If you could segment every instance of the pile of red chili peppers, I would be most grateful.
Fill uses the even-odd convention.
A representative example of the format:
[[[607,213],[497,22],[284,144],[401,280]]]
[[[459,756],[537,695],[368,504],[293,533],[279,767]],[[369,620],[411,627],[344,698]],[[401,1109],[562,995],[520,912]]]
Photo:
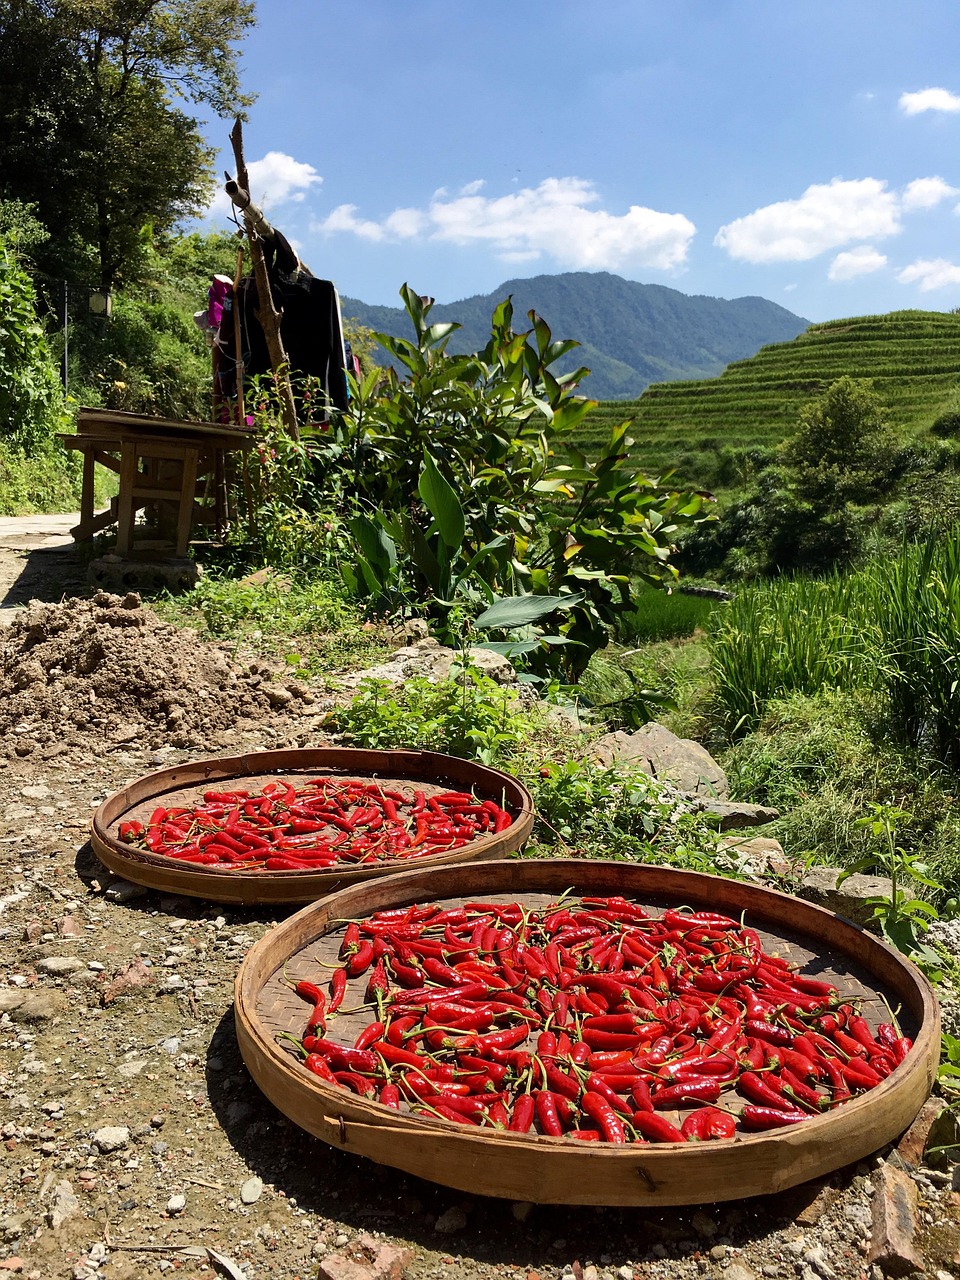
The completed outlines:
[[[465,1125],[607,1143],[707,1141],[798,1124],[880,1083],[904,1059],[912,1044],[890,1022],[875,1032],[831,984],[803,976],[781,958],[764,952],[757,932],[721,914],[669,909],[657,918],[623,896],[560,900],[539,911],[514,903],[478,902],[444,908],[436,904],[386,910],[347,926],[328,990],[307,980],[294,984],[296,993],[314,1006],[302,1038],[294,1042],[306,1068],[326,1081],[383,1104]],[[376,1015],[349,1047],[327,1037],[327,1029],[353,979]]]
[[[246,790],[205,791],[202,804],[192,807],[157,807],[146,824],[132,820],[119,823],[118,836],[124,842],[188,864],[209,865],[250,872],[269,871],[322,870],[339,865],[413,859],[454,850],[486,835],[503,831],[512,824],[511,814],[490,799],[482,800],[468,793],[451,791],[430,795],[415,789],[408,795],[380,784],[329,776],[316,778],[296,787],[289,781],[270,781],[256,795]]]

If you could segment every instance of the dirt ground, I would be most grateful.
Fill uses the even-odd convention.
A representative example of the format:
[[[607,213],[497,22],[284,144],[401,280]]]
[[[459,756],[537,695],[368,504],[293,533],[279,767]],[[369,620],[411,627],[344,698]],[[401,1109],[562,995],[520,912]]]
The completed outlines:
[[[88,839],[92,812],[109,794],[148,771],[203,756],[324,742],[315,696],[293,683],[273,679],[263,665],[162,624],[133,597],[70,598],[83,584],[83,567],[68,546],[23,541],[46,536],[41,529],[8,536],[0,526],[0,611],[13,611],[0,638],[0,935],[4,957],[0,993],[0,1271],[41,1280],[163,1276],[351,1280],[402,1273],[410,1280],[440,1277],[512,1280],[631,1280],[635,1277],[857,1280],[880,1271],[866,1265],[873,1204],[881,1193],[884,1165],[878,1157],[840,1170],[826,1182],[771,1196],[704,1206],[662,1210],[553,1207],[483,1198],[439,1187],[325,1146],[280,1115],[254,1086],[240,1057],[233,1026],[232,983],[245,953],[278,919],[276,911],[237,909],[119,883],[94,857]],[[951,1169],[916,1172],[922,1274],[938,1280],[957,1275],[960,1229]],[[55,602],[65,600],[14,611],[32,597]]]

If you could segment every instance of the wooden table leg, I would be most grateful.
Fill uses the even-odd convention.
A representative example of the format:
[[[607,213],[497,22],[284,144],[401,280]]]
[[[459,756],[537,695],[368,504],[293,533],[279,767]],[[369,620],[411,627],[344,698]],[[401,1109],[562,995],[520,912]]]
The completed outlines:
[[[184,453],[177,530],[176,557],[181,558],[186,556],[190,541],[198,464],[198,449],[185,449]]]
[[[121,461],[119,479],[117,553],[121,556],[129,556],[132,549],[135,509],[133,496],[137,477],[137,452],[135,443],[131,441],[123,441],[121,451]]]

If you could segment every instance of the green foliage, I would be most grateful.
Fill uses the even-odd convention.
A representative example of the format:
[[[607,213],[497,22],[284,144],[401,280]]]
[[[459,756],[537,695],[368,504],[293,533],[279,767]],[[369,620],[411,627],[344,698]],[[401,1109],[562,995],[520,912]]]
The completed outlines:
[[[203,334],[193,322],[193,313],[204,304],[213,274],[234,274],[236,258],[236,242],[227,234],[143,237],[140,249],[142,278],[114,297],[113,317],[108,324],[95,317],[76,315],[71,332],[71,389],[76,400],[86,404],[162,416],[207,419],[211,416],[212,379],[210,350]]]
[[[798,692],[811,694],[830,689],[850,689],[862,683],[868,668],[863,618],[873,581],[862,576],[833,574],[821,581],[799,578],[742,588],[722,612],[718,612],[710,635],[718,711],[729,732],[737,733],[758,723],[769,700]]]
[[[593,656],[577,687],[577,703],[587,708],[590,719],[600,719],[611,728],[625,727],[651,719],[657,720],[679,736],[701,739],[711,734],[714,726],[711,719],[712,679],[710,656],[705,640],[696,639],[677,643],[671,641],[648,643],[639,648],[625,650],[614,644]]]
[[[636,593],[634,608],[617,619],[617,639],[620,643],[637,645],[690,636],[696,631],[709,625],[712,614],[720,602],[713,598],[676,591],[669,593],[646,589]]]
[[[28,454],[0,440],[0,515],[7,516],[79,510],[82,476],[79,455],[67,452],[56,442],[43,443]]]
[[[720,846],[717,833],[690,809],[689,798],[638,770],[621,767],[604,768],[573,760],[545,766],[535,787],[538,839],[548,846],[561,842],[569,856],[596,857],[673,866],[682,869],[729,875],[736,875],[734,860]]]
[[[960,413],[955,408],[938,416],[933,422],[930,428],[931,434],[940,439],[953,439],[960,436]]]
[[[164,232],[185,215],[201,211],[212,176],[212,150],[206,146],[196,121],[182,107],[201,104],[229,117],[251,101],[239,92],[235,47],[255,18],[250,0],[169,0],[143,5],[111,0],[0,0],[0,82],[5,86],[0,115],[0,195],[35,204],[37,215],[52,235],[40,263],[51,274],[107,289],[138,274],[142,232],[147,223]]]
[[[356,609],[330,582],[319,579],[298,582],[283,574],[262,573],[238,580],[227,577],[204,577],[192,592],[164,598],[154,603],[160,614],[175,622],[196,628],[205,638],[233,641],[309,676],[327,675],[351,666],[362,666],[378,660],[386,652],[380,635],[364,624]]]
[[[857,825],[868,829],[878,841],[875,850],[846,869],[837,880],[838,887],[850,875],[861,872],[877,872],[891,880],[890,897],[879,895],[866,899],[884,937],[905,954],[919,956],[935,964],[939,957],[931,950],[925,956],[920,936],[940,913],[928,903],[910,893],[915,884],[942,894],[943,886],[929,876],[926,863],[894,842],[897,823],[912,816],[891,804],[873,803],[870,815],[859,820]]]
[[[44,331],[36,316],[36,300],[32,284],[12,249],[0,239],[0,437],[9,445],[26,450],[34,449],[51,440],[52,434],[63,425],[63,402],[59,378],[50,355]]]
[[[872,529],[881,522],[879,502],[893,487],[898,475],[928,465],[928,459],[911,458],[909,449],[898,449],[880,401],[867,384],[845,377],[832,384],[823,395],[801,408],[796,429],[779,449],[780,464],[758,472],[750,490],[728,508],[719,525],[686,541],[681,559],[682,566],[695,572],[731,572],[747,578],[797,571],[819,573],[855,562],[863,556]]]
[[[456,641],[462,607],[478,612],[506,597],[537,597],[534,614],[496,622],[487,614],[486,627],[513,633],[500,643],[542,670],[559,661],[568,677],[583,669],[591,653],[606,643],[609,627],[631,604],[631,575],[660,586],[676,576],[668,561],[677,530],[701,518],[702,496],[666,491],[628,466],[628,423],[618,423],[592,459],[568,445],[570,434],[595,405],[571,392],[582,371],[556,379],[550,367],[577,344],[554,340],[547,323],[531,312],[531,330],[515,333],[510,299],[495,309],[487,347],[475,356],[451,356],[446,350],[456,325],[430,323],[431,306],[406,286],[401,291],[416,336],[413,342],[380,334],[380,339],[407,376],[373,370],[354,389],[351,407],[316,451],[318,488],[340,500],[356,542],[355,564],[344,567],[351,590],[382,605],[422,601],[446,640]],[[549,605],[558,615],[551,638],[537,624]]]
[[[844,377],[833,383],[824,395],[800,410],[797,429],[782,445],[782,454],[791,470],[792,484],[800,498],[812,503],[815,515],[840,512],[847,503],[865,504],[877,496],[887,484],[894,442],[882,404],[866,382]]]
[[[949,774],[931,771],[929,763],[898,746],[890,733],[881,696],[860,690],[848,693],[826,690],[811,695],[798,693],[769,702],[760,724],[721,755],[733,796],[776,807],[783,815],[767,830],[781,842],[791,858],[847,867],[876,855],[876,840],[862,816],[876,805],[891,805],[912,815],[898,821],[898,844],[930,867],[930,877],[944,885],[943,891],[930,890],[932,903],[944,910],[945,900],[960,893],[960,799],[955,795],[956,779]]]
[[[946,535],[933,534],[917,547],[905,546],[899,558],[880,561],[871,568],[873,617],[877,630],[877,664],[889,704],[891,725],[902,743],[956,770],[960,767],[960,653],[956,644],[960,628],[960,526],[956,526]]]
[[[448,679],[435,681],[424,678],[411,678],[396,688],[377,678],[364,680],[350,706],[331,712],[328,723],[352,745],[380,749],[403,748],[437,751],[494,765],[515,754],[532,736],[541,717],[538,713],[524,712],[514,693],[498,684],[464,659]]]

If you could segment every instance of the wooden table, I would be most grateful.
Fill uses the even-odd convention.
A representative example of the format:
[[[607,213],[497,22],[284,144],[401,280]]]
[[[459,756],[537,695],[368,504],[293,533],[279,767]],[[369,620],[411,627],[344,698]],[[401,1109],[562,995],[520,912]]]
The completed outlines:
[[[76,541],[88,540],[111,524],[117,523],[117,554],[127,558],[137,550],[166,551],[180,559],[186,555],[195,521],[212,524],[218,537],[223,537],[231,514],[225,474],[225,456],[229,451],[251,449],[256,439],[252,432],[223,424],[161,418],[104,409],[80,408],[76,435],[59,437],[67,448],[75,449],[83,455],[83,469],[80,523],[70,531]],[[119,491],[105,511],[94,512],[94,477],[97,463],[118,474]],[[136,513],[148,505],[166,514],[160,538],[146,542],[134,540]]]

